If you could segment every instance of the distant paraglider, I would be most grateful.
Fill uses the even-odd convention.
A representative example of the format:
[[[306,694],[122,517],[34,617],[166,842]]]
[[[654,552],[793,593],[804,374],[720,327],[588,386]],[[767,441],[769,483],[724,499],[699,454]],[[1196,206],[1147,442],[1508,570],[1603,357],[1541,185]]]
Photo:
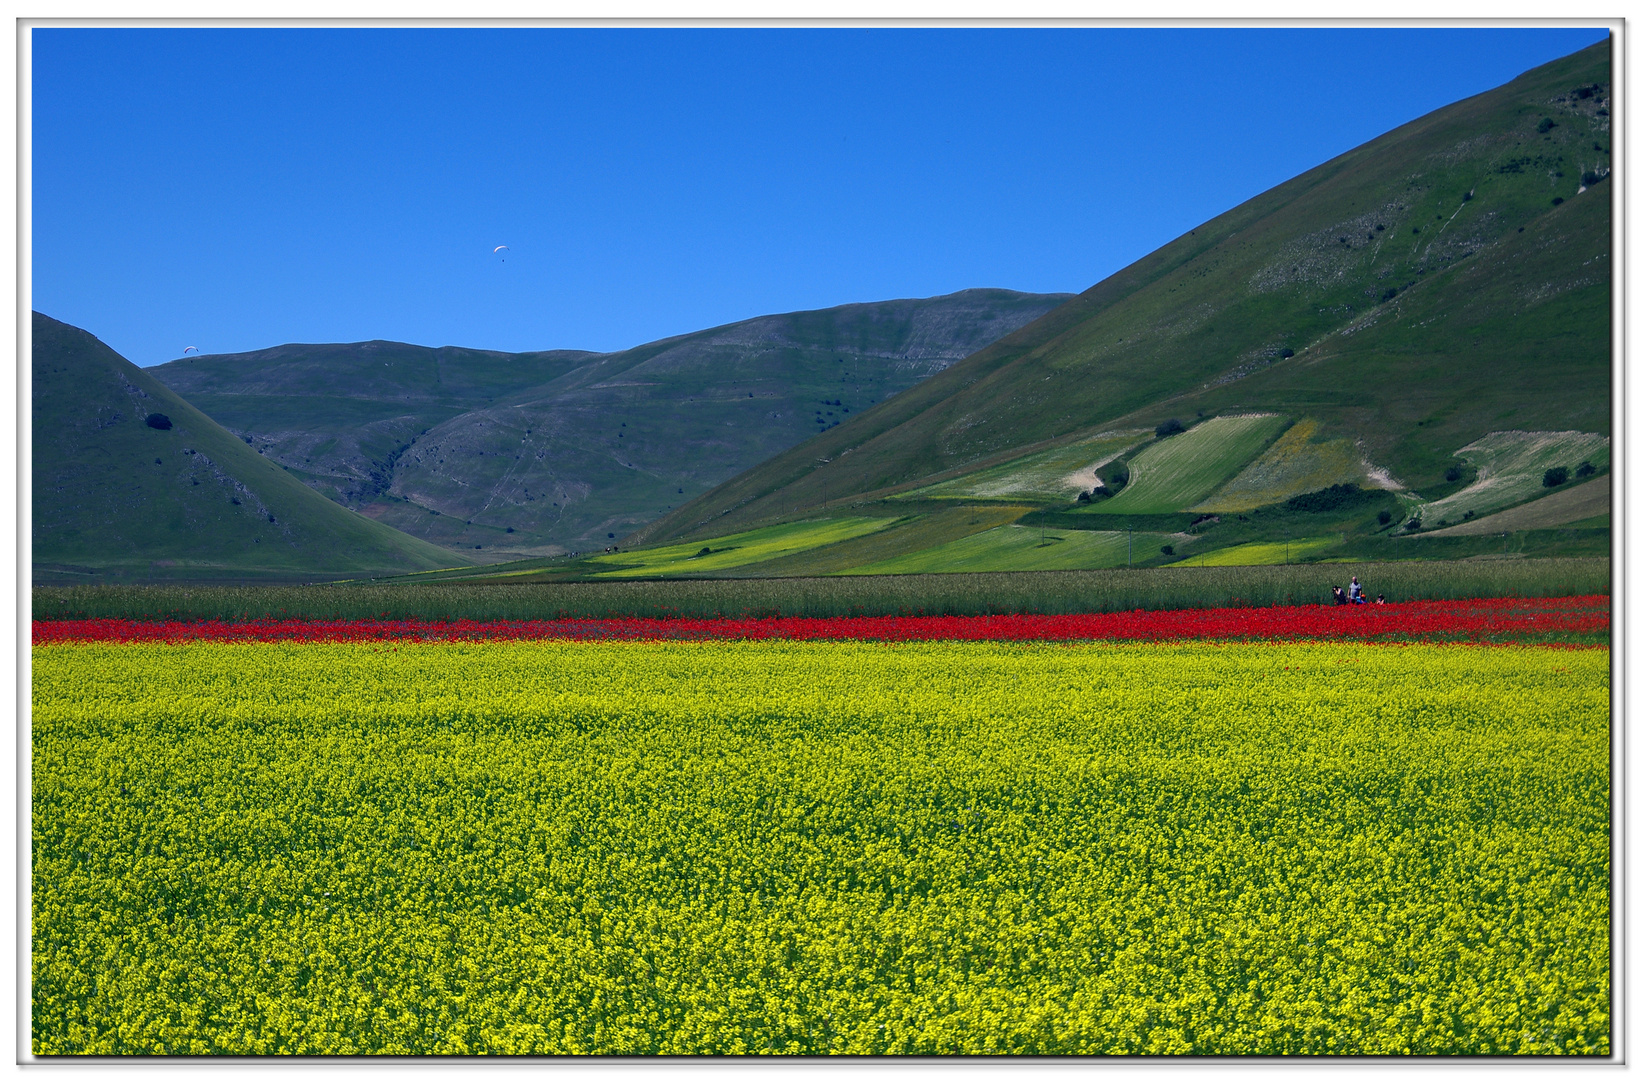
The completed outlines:
[[[499,254],[502,252],[510,250],[508,245],[499,245],[494,248],[493,254]],[[506,257],[502,257],[500,261],[506,262]]]
[[[183,350],[183,354],[186,355],[191,351],[198,352],[198,348],[194,346],[188,346]]]

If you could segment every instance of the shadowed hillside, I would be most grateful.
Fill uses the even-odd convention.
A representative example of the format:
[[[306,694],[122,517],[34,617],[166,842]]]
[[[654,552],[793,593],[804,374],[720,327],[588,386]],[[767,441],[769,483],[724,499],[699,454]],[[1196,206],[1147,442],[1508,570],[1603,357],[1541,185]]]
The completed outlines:
[[[34,312],[32,355],[32,529],[35,578],[42,583],[137,577],[287,579],[412,571],[457,565],[463,561],[449,552],[398,532],[326,500],[85,331]]]
[[[606,354],[562,352],[510,354],[376,342],[347,345],[289,345],[258,352],[182,359],[153,369],[155,376],[325,495],[410,533],[488,561],[517,554],[598,548],[749,467],[918,383],[1067,300],[1068,296],[976,289],[937,298],[881,302],[762,317]]]

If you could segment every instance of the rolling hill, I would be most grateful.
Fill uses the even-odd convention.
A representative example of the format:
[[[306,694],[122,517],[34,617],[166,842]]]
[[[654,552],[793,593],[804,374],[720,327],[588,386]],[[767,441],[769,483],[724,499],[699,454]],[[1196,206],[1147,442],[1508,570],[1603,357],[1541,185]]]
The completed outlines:
[[[344,345],[286,345],[256,352],[181,359],[150,370],[155,377],[325,496],[406,532],[481,560],[599,548],[795,444],[907,389],[1068,300],[1070,295],[975,289],[936,298],[863,304],[756,318],[607,354],[556,352],[509,354],[378,341]]]
[[[1505,491],[1523,499],[1541,493],[1536,479],[1486,488],[1485,449],[1503,441],[1580,449],[1603,469],[1610,432],[1612,233],[1610,52],[1605,42],[1527,73],[1501,87],[1428,114],[1270,190],[1183,235],[1045,315],[917,385],[759,464],[623,539],[623,547],[701,540],[804,517],[873,512],[914,516],[947,513],[959,499],[1017,503],[1059,528],[1193,530],[1195,550],[1254,543],[1314,524],[1360,554],[1415,557],[1405,537],[1440,525],[1427,505],[1498,511]],[[1274,426],[1241,444],[1195,435],[1200,425],[1271,413]],[[1169,461],[1183,482],[1142,491],[1149,470]],[[1143,468],[1135,497],[1119,486],[1134,458]],[[1198,438],[1222,457],[1197,463],[1187,449]],[[1436,538],[1424,553],[1473,554]],[[882,564],[896,554],[883,548],[903,527],[878,535]],[[1167,439],[1189,440],[1168,454]]]
[[[35,312],[32,325],[32,535],[36,583],[68,583],[139,578],[285,580],[398,573],[453,566],[463,562],[451,552],[396,531],[327,500],[87,332]]]

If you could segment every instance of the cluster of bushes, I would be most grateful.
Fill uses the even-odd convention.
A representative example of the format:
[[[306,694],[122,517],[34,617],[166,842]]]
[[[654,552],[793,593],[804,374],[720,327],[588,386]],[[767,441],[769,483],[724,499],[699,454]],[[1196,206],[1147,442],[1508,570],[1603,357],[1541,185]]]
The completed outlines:
[[[1598,470],[1589,461],[1585,460],[1578,465],[1575,470],[1570,470],[1564,466],[1558,466],[1546,470],[1543,479],[1543,487],[1555,487],[1564,483],[1573,476],[1580,478],[1586,478],[1594,474]]]
[[[1380,496],[1381,492],[1368,492],[1351,483],[1344,483],[1293,497],[1284,504],[1286,509],[1298,512],[1315,513],[1331,511],[1351,506]]]

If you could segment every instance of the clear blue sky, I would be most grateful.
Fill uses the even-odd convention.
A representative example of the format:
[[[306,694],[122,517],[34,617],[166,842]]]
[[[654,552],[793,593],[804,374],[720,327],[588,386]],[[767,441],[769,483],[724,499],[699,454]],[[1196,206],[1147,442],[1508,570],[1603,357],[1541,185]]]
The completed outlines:
[[[144,367],[177,357],[188,344],[216,353],[287,343],[387,339],[510,350],[565,348],[610,350],[762,314],[984,287],[1077,292],[1237,203],[1402,123],[1606,37],[1602,29],[35,29],[32,34],[33,308],[88,330]]]

